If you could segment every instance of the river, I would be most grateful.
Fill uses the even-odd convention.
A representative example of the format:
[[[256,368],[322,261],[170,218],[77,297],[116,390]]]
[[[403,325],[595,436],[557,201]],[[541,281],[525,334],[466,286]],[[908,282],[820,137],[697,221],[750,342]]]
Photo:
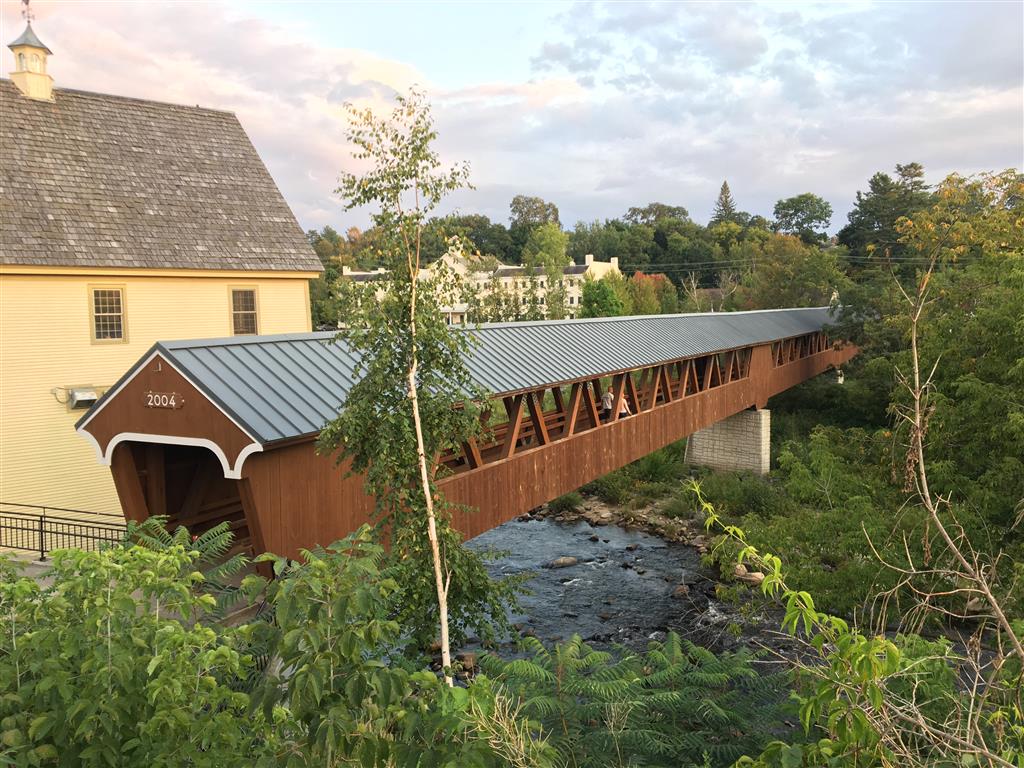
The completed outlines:
[[[505,552],[488,566],[494,578],[531,572],[535,575],[526,583],[530,593],[520,599],[521,612],[512,615],[513,624],[523,633],[534,635],[549,645],[577,634],[596,648],[618,643],[640,650],[652,639],[663,639],[667,631],[674,631],[698,644],[721,651],[751,639],[738,634],[737,610],[715,598],[715,574],[702,564],[695,548],[615,525],[594,525],[585,521],[561,522],[543,517],[510,521],[468,542],[469,548]],[[560,567],[550,567],[561,558],[575,558],[576,563]]]

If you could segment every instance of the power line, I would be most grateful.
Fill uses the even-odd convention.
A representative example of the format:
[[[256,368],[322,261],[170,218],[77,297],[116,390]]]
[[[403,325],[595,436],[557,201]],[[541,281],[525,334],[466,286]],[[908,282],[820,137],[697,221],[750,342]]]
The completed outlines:
[[[767,256],[758,258],[732,259],[697,262],[665,262],[653,261],[645,263],[621,264],[620,269],[640,270],[645,269],[698,269],[703,268],[716,269],[757,264],[758,261],[767,261]],[[865,256],[845,257],[844,261],[861,265],[866,264],[875,264],[883,266],[889,263],[912,265],[918,264],[925,265],[931,263],[932,259],[928,257],[905,257],[881,259]],[[972,263],[975,259],[959,259],[956,263]]]

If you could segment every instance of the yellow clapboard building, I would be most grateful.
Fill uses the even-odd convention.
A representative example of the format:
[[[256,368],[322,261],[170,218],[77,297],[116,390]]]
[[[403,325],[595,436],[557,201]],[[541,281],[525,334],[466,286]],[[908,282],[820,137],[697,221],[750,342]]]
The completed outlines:
[[[29,27],[11,46],[15,58],[10,80],[0,80],[0,503],[60,507],[112,513],[121,511],[108,469],[98,463],[94,448],[72,428],[83,412],[157,340],[310,331],[308,283],[322,268],[292,213],[236,117],[228,112],[53,87],[45,66],[50,52]]]

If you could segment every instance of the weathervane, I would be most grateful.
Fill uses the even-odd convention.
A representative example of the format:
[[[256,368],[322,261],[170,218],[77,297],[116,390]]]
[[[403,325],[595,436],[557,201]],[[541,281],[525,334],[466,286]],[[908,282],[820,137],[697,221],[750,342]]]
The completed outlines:
[[[34,14],[31,8],[30,4],[30,0],[21,0],[22,8],[21,15],[29,25],[34,19]]]

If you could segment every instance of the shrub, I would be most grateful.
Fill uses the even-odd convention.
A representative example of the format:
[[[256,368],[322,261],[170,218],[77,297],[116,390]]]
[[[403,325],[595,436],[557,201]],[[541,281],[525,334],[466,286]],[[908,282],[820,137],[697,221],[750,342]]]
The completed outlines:
[[[562,513],[575,511],[581,508],[583,504],[583,498],[579,492],[573,491],[557,498],[553,500],[549,503],[549,508],[551,512],[558,513]]]
[[[605,503],[614,505],[623,504],[630,496],[634,486],[633,481],[620,470],[602,477],[584,486],[583,490],[596,496]]]
[[[666,448],[643,457],[625,468],[626,473],[636,480],[651,483],[664,483],[680,479],[685,471],[682,462],[670,454]]]
[[[98,552],[54,551],[50,586],[22,576],[0,556],[0,741],[0,764],[23,766],[216,766],[226,768],[291,765],[488,766],[499,764],[494,755],[520,746],[520,764],[547,765],[543,740],[518,745],[476,735],[501,723],[492,715],[498,700],[486,682],[448,689],[431,669],[416,669],[398,653],[404,629],[389,614],[390,597],[399,586],[378,569],[384,550],[370,540],[367,527],[327,548],[304,552],[300,562],[264,556],[278,578],[269,583],[257,576],[246,576],[242,589],[247,596],[266,595],[267,615],[235,628],[208,621],[217,604],[204,575],[195,566],[203,552],[184,534],[168,537],[152,530],[155,521],[146,521],[146,546],[118,546]],[[267,667],[254,663],[256,652],[275,660]],[[220,525],[205,544],[227,533]]]
[[[48,587],[0,563],[0,614],[4,625],[0,637],[0,709],[0,764],[25,765],[53,764],[82,766],[119,765],[246,765],[242,757],[259,749],[261,729],[267,724],[262,712],[249,710],[249,697],[236,688],[246,680],[253,659],[239,651],[241,631],[205,624],[218,601],[204,592],[205,578],[195,567],[199,552],[182,544],[160,550],[141,547],[114,547],[98,553],[64,549],[53,553]]]
[[[620,505],[631,501],[641,504],[657,500],[673,492],[678,486],[679,481],[686,475],[687,470],[683,462],[683,455],[685,451],[685,441],[679,441],[642,458],[586,485],[581,490],[596,496],[607,504]]]
[[[706,489],[708,497],[713,499],[718,507],[730,514],[737,515],[753,514],[763,518],[792,512],[795,506],[776,482],[750,473],[740,472],[720,472],[708,474],[701,479],[702,488]]]
[[[683,494],[671,497],[661,508],[661,513],[670,518],[691,519],[695,517],[696,512],[693,502]]]

